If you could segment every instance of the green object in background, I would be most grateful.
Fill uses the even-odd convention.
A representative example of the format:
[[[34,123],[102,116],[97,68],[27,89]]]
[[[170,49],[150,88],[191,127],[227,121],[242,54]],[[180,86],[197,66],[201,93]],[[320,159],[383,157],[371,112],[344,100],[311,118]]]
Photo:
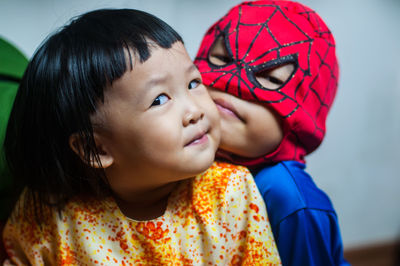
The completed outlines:
[[[4,158],[3,145],[8,120],[19,84],[19,82],[22,77],[28,62],[27,58],[16,48],[11,44],[2,38],[0,36],[0,221],[6,219],[12,206],[10,206],[11,202],[11,188],[12,182],[11,177],[8,172]]]

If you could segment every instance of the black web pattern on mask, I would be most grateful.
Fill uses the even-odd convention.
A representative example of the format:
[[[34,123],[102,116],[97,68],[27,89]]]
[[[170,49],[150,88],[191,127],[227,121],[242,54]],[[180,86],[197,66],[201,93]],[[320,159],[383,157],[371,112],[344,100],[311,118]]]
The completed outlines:
[[[258,7],[271,7],[275,9],[269,17],[264,22],[252,24],[242,22],[242,6],[238,7],[239,14],[238,22],[234,31],[228,32],[230,25],[229,23],[224,30],[217,25],[214,35],[216,41],[220,36],[224,36],[225,44],[228,54],[232,57],[232,62],[222,66],[214,66],[208,59],[208,54],[203,53],[196,60],[206,60],[212,70],[204,72],[202,74],[213,73],[220,73],[222,74],[209,85],[214,86],[222,77],[230,76],[225,86],[225,90],[227,93],[232,81],[236,77],[238,81],[238,96],[241,97],[243,88],[246,88],[254,98],[254,100],[265,103],[280,103],[286,100],[292,100],[296,105],[291,112],[283,116],[283,118],[288,118],[300,108],[310,117],[314,124],[315,130],[324,133],[322,128],[318,127],[316,120],[323,108],[330,108],[326,98],[329,94],[328,90],[332,87],[337,86],[337,78],[334,74],[332,67],[325,62],[331,48],[336,47],[326,39],[322,38],[326,43],[328,48],[324,54],[316,53],[320,61],[319,68],[326,67],[330,70],[331,78],[327,84],[323,96],[320,95],[314,87],[315,82],[317,82],[320,72],[314,77],[302,99],[298,98],[298,90],[302,86],[303,80],[301,80],[294,90],[294,98],[281,90],[292,77],[297,69],[303,72],[304,77],[311,76],[310,69],[310,63],[311,45],[314,40],[289,18],[285,14],[282,10],[288,8],[270,4],[257,4],[256,2],[246,3],[247,6]],[[254,91],[257,89],[269,90],[255,83],[254,74],[258,71],[289,62],[293,62],[296,66],[291,77],[274,92],[280,94],[281,98],[277,100],[260,100]],[[281,15],[291,24],[304,36],[303,40],[282,44],[278,40],[269,29],[268,24],[277,13]],[[260,34],[265,34],[266,30],[277,46],[261,54],[256,58],[246,63],[244,59],[250,53],[256,40],[259,38]],[[308,43],[307,62],[307,68],[303,69],[297,63],[297,57],[294,55],[282,57],[280,53],[282,48],[307,43]],[[259,30],[247,48],[246,52],[240,59],[238,54],[239,48],[239,26],[246,27],[259,27]],[[305,9],[303,6],[304,11],[298,13],[305,16],[309,21],[313,21],[316,25],[314,33],[317,37],[322,37],[326,34],[330,36],[331,32],[326,28],[321,26],[319,19],[314,11]],[[320,105],[315,115],[311,114],[300,105],[299,100],[305,102],[311,93],[314,94],[318,100]],[[277,59],[269,62],[266,62],[255,67],[249,65],[271,52],[277,52]],[[234,56],[228,40],[230,35],[234,35],[236,48]],[[241,69],[246,69],[248,79],[251,83],[242,78]],[[237,65],[232,70],[225,70],[225,68],[233,64]],[[223,17],[220,22],[227,18]],[[330,82],[334,82],[333,86]]]

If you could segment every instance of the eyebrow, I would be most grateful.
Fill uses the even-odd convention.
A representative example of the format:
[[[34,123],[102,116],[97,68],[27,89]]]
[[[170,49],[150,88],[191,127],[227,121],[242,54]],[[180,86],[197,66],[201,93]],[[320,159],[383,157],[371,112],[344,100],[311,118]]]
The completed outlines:
[[[147,88],[150,88],[159,84],[161,84],[165,83],[168,78],[167,76],[159,76],[161,77],[156,77],[147,82],[146,85]],[[191,64],[185,71],[187,74],[192,72],[198,70],[197,66],[195,64]]]
[[[168,77],[164,75],[165,76],[156,77],[152,79],[146,83],[146,88],[150,88],[155,86],[159,84],[165,83],[165,82],[168,78]]]
[[[187,68],[186,72],[189,73],[199,69],[197,67],[195,64],[192,64],[191,66]]]

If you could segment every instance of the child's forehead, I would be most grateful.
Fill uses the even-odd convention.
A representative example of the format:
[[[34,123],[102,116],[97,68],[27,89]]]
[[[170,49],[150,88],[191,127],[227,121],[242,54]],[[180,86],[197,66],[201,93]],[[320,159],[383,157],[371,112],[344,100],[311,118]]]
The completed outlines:
[[[236,60],[243,63],[243,67],[256,66],[259,68],[268,67],[272,64],[279,64],[296,61],[302,69],[306,69],[306,72],[310,72],[310,61],[312,57],[316,57],[315,53],[310,53],[312,47],[317,50],[319,54],[324,54],[326,49],[323,42],[334,45],[334,43],[329,30],[317,14],[312,10],[301,4],[289,1],[258,1],[254,2],[247,2],[240,4],[232,9],[214,25],[202,41],[211,45],[220,36],[224,37],[227,50],[230,51],[231,56]],[[323,41],[314,41],[318,39]]]
[[[113,94],[123,98],[133,96],[140,98],[154,87],[172,82],[174,76],[177,76],[197,70],[187,53],[185,48],[181,42],[176,42],[169,48],[163,48],[157,45],[153,45],[151,49],[149,49],[150,54],[146,60],[142,61],[139,58],[132,49],[126,49],[125,53],[126,55],[127,67],[125,73],[119,78],[113,82],[108,90],[110,95]]]
[[[127,71],[132,70],[135,66],[139,66],[145,64],[149,64],[146,62],[157,60],[162,57],[164,60],[169,57],[173,56],[178,53],[184,57],[177,58],[182,61],[191,60],[187,55],[186,59],[187,52],[185,47],[182,42],[178,41],[174,43],[168,48],[164,48],[162,47],[154,41],[150,39],[146,39],[146,53],[138,50],[141,48],[136,47],[128,46],[124,48],[125,59],[130,69],[127,69]],[[156,67],[153,71],[157,71]],[[173,50],[176,53],[172,53]]]
[[[293,42],[301,42],[309,40],[314,34],[314,30],[308,18],[298,10],[286,9],[278,5],[266,4],[260,5],[240,5],[233,9],[222,18],[217,25],[217,29],[225,34],[231,42],[235,42],[239,41],[242,45],[245,41],[252,45],[257,43],[268,44],[276,47],[286,45]],[[264,48],[266,51],[268,47]]]

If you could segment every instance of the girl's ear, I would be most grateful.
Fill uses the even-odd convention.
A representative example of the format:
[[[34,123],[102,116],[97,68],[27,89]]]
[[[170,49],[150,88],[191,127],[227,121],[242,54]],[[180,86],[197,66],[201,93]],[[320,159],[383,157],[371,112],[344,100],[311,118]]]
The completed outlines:
[[[93,156],[88,160],[85,155],[85,151],[84,147],[86,143],[82,139],[77,133],[72,134],[69,138],[69,144],[70,148],[74,151],[83,162],[94,168],[106,168],[112,165],[114,161],[113,157],[109,151],[102,138],[98,133],[94,132],[94,139],[100,161],[100,164]]]

